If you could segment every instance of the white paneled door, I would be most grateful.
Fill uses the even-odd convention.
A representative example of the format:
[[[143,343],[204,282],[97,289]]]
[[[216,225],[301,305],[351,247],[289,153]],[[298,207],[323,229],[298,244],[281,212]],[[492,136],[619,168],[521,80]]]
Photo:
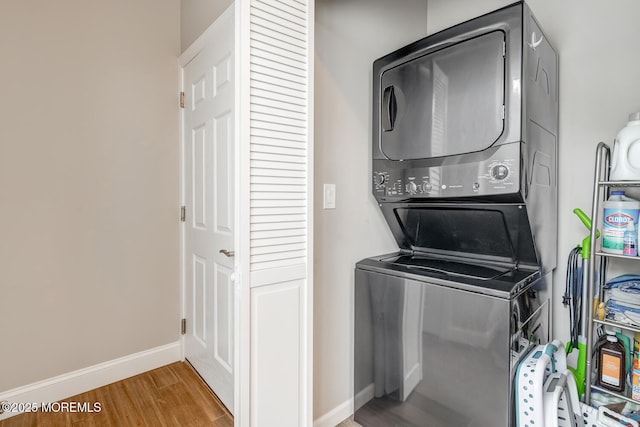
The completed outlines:
[[[184,173],[183,177],[185,209],[183,266],[185,285],[184,307],[186,320],[185,356],[230,411],[234,410],[234,244],[234,43],[233,17],[225,16],[214,23],[215,41],[205,46],[183,69],[184,107],[183,113]]]
[[[313,187],[313,78],[313,0],[250,0],[246,16],[248,22],[240,28],[248,30],[248,68],[247,79],[249,96],[247,125],[239,128],[242,143],[248,143],[250,185],[248,194],[249,214],[246,218],[249,226],[250,320],[250,427],[270,426],[291,427],[312,426],[312,365],[313,243],[312,239]]]

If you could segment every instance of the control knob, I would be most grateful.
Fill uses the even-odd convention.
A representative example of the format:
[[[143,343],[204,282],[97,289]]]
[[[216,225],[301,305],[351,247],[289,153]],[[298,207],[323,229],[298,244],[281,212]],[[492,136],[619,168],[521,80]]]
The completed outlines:
[[[416,194],[417,190],[417,185],[412,181],[411,181],[406,184],[406,191],[410,194]]]
[[[380,173],[376,173],[375,175],[374,173],[374,182],[376,186],[380,186],[384,184],[386,180],[386,178],[384,174]]]
[[[423,190],[423,193],[429,193],[432,189],[432,185],[428,182],[424,182],[422,186]]]
[[[509,170],[507,166],[503,164],[498,164],[494,166],[491,169],[490,173],[492,178],[496,180],[503,180],[508,177],[509,171]]]

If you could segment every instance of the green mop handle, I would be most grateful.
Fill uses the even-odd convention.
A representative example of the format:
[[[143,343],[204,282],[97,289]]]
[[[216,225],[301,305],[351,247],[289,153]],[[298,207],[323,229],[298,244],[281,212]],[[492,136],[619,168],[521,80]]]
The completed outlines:
[[[579,396],[584,392],[586,373],[586,360],[587,348],[586,350],[585,329],[586,325],[583,324],[580,333],[578,341],[578,356],[576,368],[570,368],[574,375]],[[582,241],[580,253],[582,260],[582,264],[583,284],[587,283],[585,275],[587,274],[587,264],[590,257],[591,245],[591,238],[589,233]],[[575,208],[573,211],[590,232],[592,228],[592,220],[579,208]],[[586,310],[590,309],[585,304],[587,297],[587,288],[583,285],[582,293],[583,302],[581,318],[586,320]],[[572,353],[571,343],[567,343],[566,350],[567,354]],[[596,239],[600,235],[598,230],[596,230]]]
[[[582,240],[582,248],[580,254],[583,260],[586,260],[590,258],[590,253],[591,243],[590,234]],[[575,208],[573,211],[578,217],[588,230],[591,231],[592,227],[592,222],[590,218],[579,208]],[[599,238],[600,236],[599,230],[596,230],[596,238]]]

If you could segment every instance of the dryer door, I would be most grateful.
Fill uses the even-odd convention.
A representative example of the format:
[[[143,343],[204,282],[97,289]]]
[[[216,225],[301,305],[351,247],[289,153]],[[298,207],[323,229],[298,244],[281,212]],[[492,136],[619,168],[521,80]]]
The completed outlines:
[[[461,42],[422,56],[384,71],[381,76],[379,133],[380,149],[389,160],[413,160],[455,155],[484,150],[495,142],[504,131],[504,114],[505,66],[504,62],[505,32],[497,30]]]

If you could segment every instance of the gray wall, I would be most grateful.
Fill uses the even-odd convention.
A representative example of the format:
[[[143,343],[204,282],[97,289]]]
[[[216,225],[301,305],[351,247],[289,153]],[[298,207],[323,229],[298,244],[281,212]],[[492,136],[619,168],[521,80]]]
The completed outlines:
[[[0,56],[3,60],[1,89],[0,118],[0,320],[3,329],[0,356],[0,392],[179,340],[179,336],[178,107],[177,96],[179,40],[179,1],[115,0],[102,2],[34,0],[3,2],[0,13]]]
[[[598,141],[612,142],[619,129],[625,125],[629,112],[640,111],[640,58],[638,54],[640,2],[633,0],[621,0],[614,2],[603,2],[596,0],[528,0],[530,6],[559,55],[560,80],[559,185],[559,201],[558,266],[554,274],[553,336],[566,342],[569,335],[568,312],[561,304],[565,281],[567,257],[571,249],[580,243],[588,232],[572,212],[576,206],[590,214],[595,150]],[[428,27],[430,33],[511,3],[511,0],[429,0]],[[640,266],[624,261],[617,264],[628,272],[640,272]]]
[[[180,38],[181,52],[184,52],[222,13],[229,6],[234,2],[231,0],[180,0]]]
[[[357,261],[368,256],[394,251],[397,247],[370,192],[371,154],[371,108],[372,62],[377,58],[425,35],[427,27],[426,0],[405,0],[398,2],[383,0],[317,0],[316,4],[315,61],[315,190],[316,198],[314,238],[315,242],[314,311],[314,420],[322,416],[351,399],[353,385],[352,356],[353,334],[352,330],[354,266]],[[336,183],[336,210],[322,210],[323,183]]]

